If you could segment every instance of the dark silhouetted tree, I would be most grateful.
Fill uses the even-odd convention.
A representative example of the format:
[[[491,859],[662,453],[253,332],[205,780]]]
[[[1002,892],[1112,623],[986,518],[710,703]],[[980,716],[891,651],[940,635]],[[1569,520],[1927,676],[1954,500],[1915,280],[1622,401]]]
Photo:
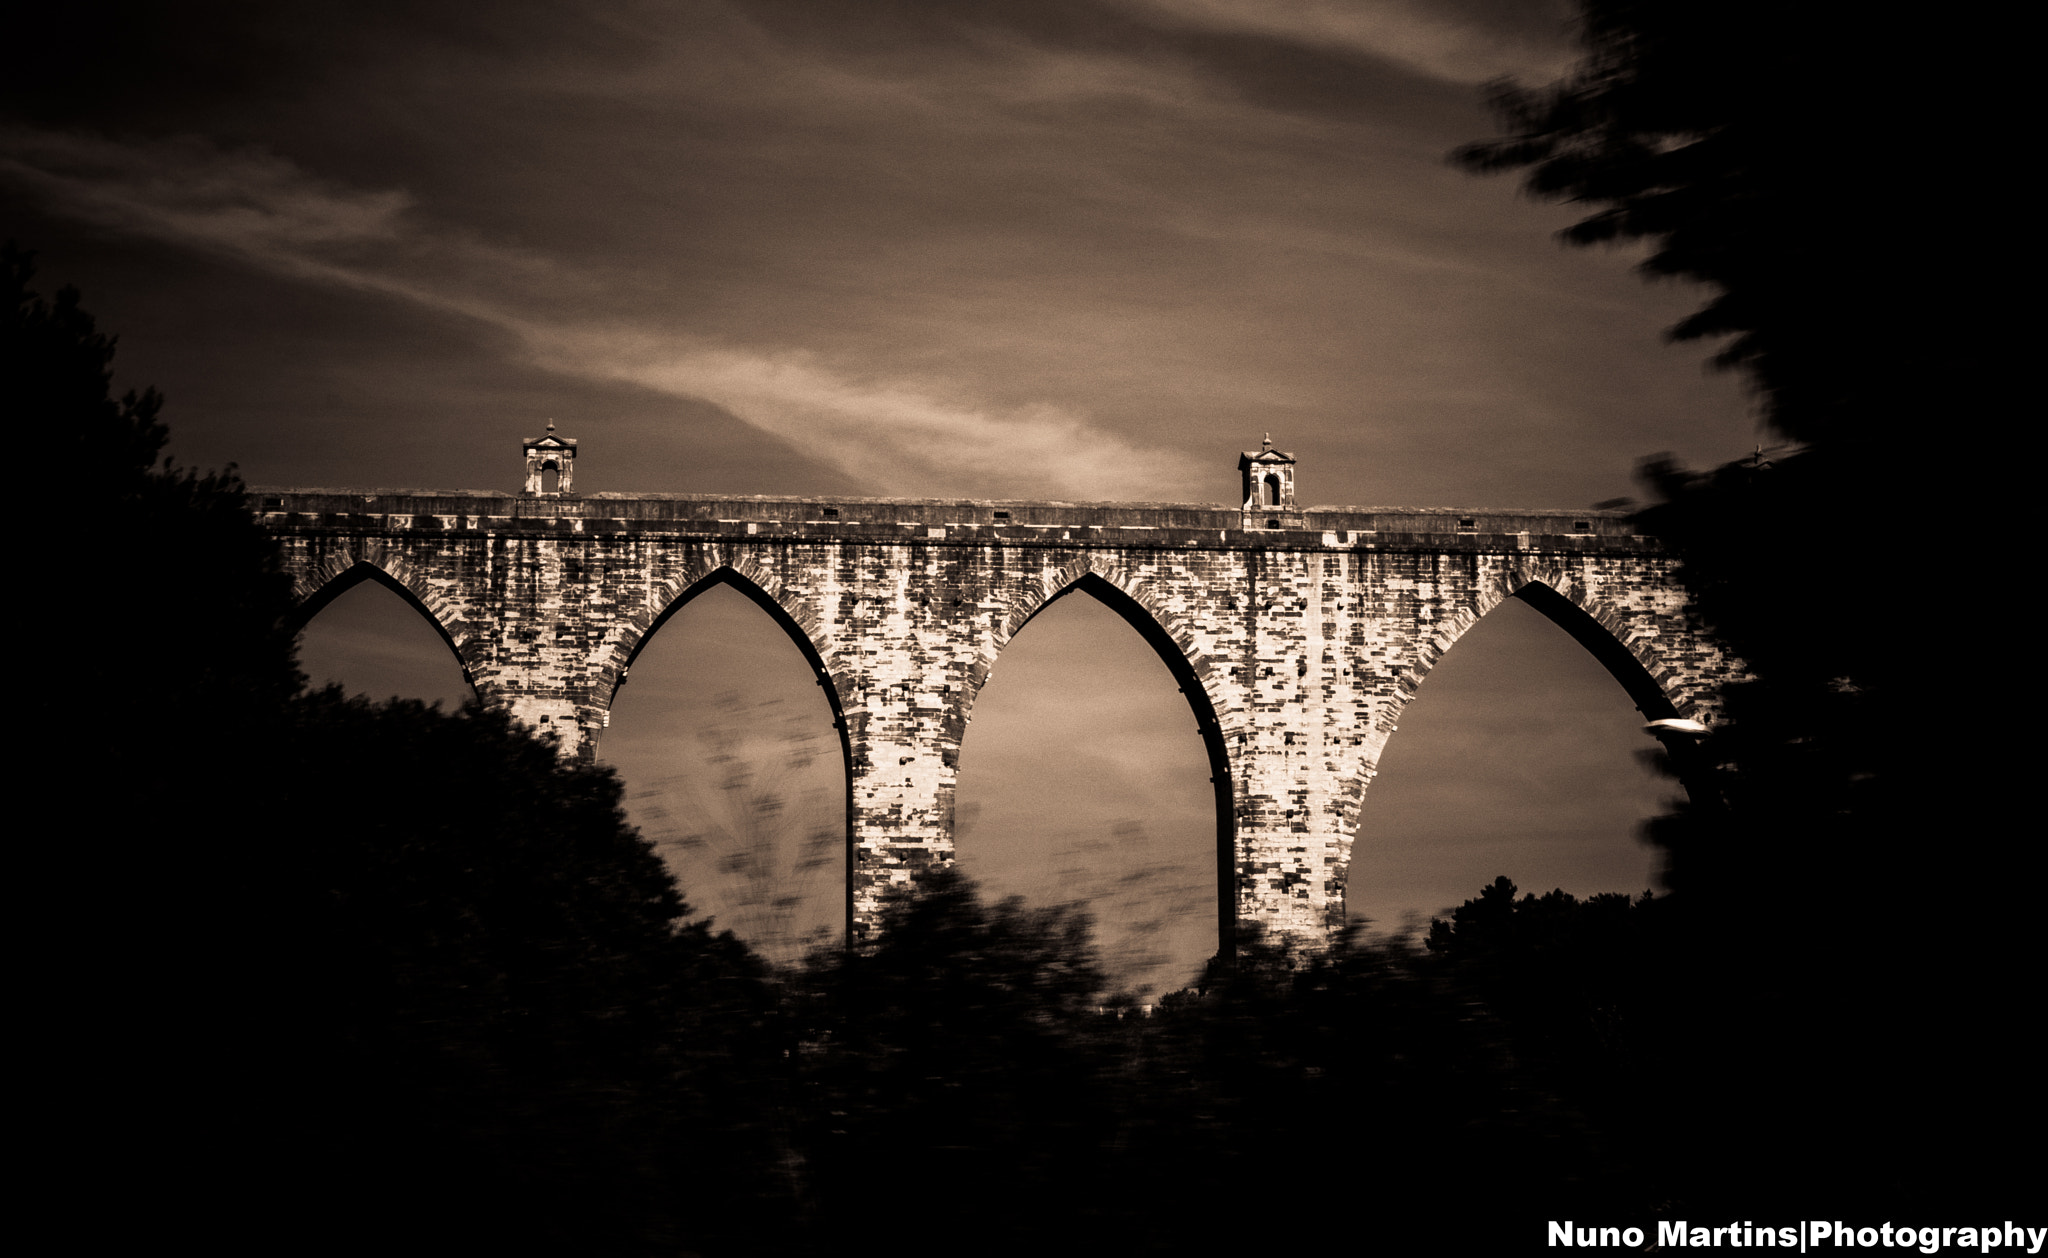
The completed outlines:
[[[1164,1002],[1139,1025],[1144,1084],[1125,1135],[1129,1171],[1146,1199],[1167,1204],[1180,1229],[1161,1253],[1205,1247],[1251,1248],[1300,1202],[1354,1202],[1358,1236],[1397,1248],[1426,1244],[1452,1218],[1470,1243],[1523,1242],[1544,1208],[1608,1214],[1641,1201],[1615,1152],[1604,1148],[1587,1120],[1520,1060],[1509,1026],[1448,968],[1402,941],[1372,942],[1351,931],[1313,949],[1248,930],[1229,963],[1212,965],[1198,994]],[[1278,1199],[1239,1196],[1284,1166]]]
[[[1581,1116],[1520,1066],[1505,1026],[1432,957],[1347,936],[1310,950],[1248,932],[1231,963],[1213,966],[1201,990],[1175,994],[1148,1013],[1105,994],[1084,919],[1070,912],[982,902],[968,882],[945,869],[891,905],[877,938],[846,953],[818,953],[801,981],[796,1052],[809,1238],[823,1248],[872,1217],[878,1201],[914,1201],[890,1218],[890,1249],[911,1254],[958,1252],[1172,1254],[1252,1247],[1279,1227],[1330,1228],[1330,1203],[1359,1202],[1358,1230],[1390,1244],[1439,1234],[1450,1217],[1475,1238],[1524,1236],[1540,1208],[1645,1203]]]
[[[1569,243],[1641,243],[1646,275],[1702,282],[1708,301],[1670,335],[1721,343],[1716,362],[1746,373],[1765,424],[1790,446],[1700,474],[1654,459],[1644,473],[1661,500],[1639,518],[1679,554],[1697,605],[1755,676],[1729,691],[1726,719],[1696,750],[1677,749],[1691,800],[1654,824],[1687,946],[1672,954],[1669,982],[1704,1015],[1686,1051],[1673,1042],[1668,1089],[1700,1204],[1741,1211],[1804,1202],[1998,1201],[2018,1184],[2012,1164],[1952,1152],[1992,1145],[1964,1112],[2040,1112],[2012,998],[2039,957],[2038,944],[2000,922],[1964,965],[1901,920],[1971,902],[1990,890],[1987,870],[2032,866],[2032,854],[2001,847],[1999,743],[1960,714],[1925,649],[1924,581],[1952,591],[1996,585],[1996,548],[1946,535],[1924,506],[1973,493],[1996,518],[1995,489],[2015,464],[2006,436],[2017,357],[1999,252],[2014,234],[2001,72],[1982,55],[1982,29],[1959,17],[1905,26],[1843,5],[1582,0],[1583,63],[1555,85],[1493,89],[1504,138],[1466,146],[1455,158],[1473,170],[1526,170],[1531,193],[1588,208]],[[1776,1140],[1729,1136],[1796,1110],[1810,1116]],[[1983,1033],[1964,1046],[1939,1029],[1973,1017]],[[1969,436],[1936,449],[1935,423]]]
[[[120,1189],[111,1231],[200,1235],[225,1252],[359,1252],[374,1248],[627,1253],[760,1252],[793,1201],[778,1090],[786,1036],[764,966],[730,936],[683,924],[688,910],[655,852],[626,824],[610,770],[569,762],[501,714],[307,694],[294,664],[288,584],[232,470],[203,476],[171,465],[155,393],[110,396],[113,347],[68,288],[47,302],[32,291],[30,258],[9,246],[0,262],[10,296],[0,356],[9,417],[62,452],[64,475],[44,504],[57,562],[38,595],[48,664],[32,672],[56,732],[49,782],[68,784],[64,836],[35,846],[19,874],[34,894],[33,1060],[62,1120],[34,1136],[52,1167]]]
[[[1503,876],[1432,925],[1425,943],[1454,986],[1481,1001],[1501,1022],[1517,1057],[1539,1081],[1592,1119],[1612,1145],[1640,1148],[1664,1116],[1659,1088],[1672,1008],[1665,996],[1671,952],[1662,911],[1669,906],[1652,896],[1596,895],[1582,901],[1560,890],[1517,898],[1515,885]],[[1669,1161],[1651,1157],[1638,1169],[1654,1177]],[[1660,1198],[1674,1186],[1660,1186]]]
[[[806,1127],[801,1146],[819,1209],[818,1234],[832,1236],[867,1216],[877,1201],[914,1197],[916,1206],[893,1224],[889,1247],[899,1253],[950,1253],[965,1245],[985,1252],[1020,1253],[1073,1246],[1072,1226],[1101,1192],[1114,1120],[1102,1056],[1088,1033],[1103,1001],[1103,978],[1085,917],[1066,909],[1028,909],[1014,897],[991,905],[954,869],[932,870],[889,904],[876,937],[849,950],[816,952],[802,980],[805,1045],[801,1055]]]
[[[48,771],[38,778],[65,809],[65,838],[27,848],[17,876],[33,890],[31,935],[43,943],[30,981],[43,1006],[38,1042],[73,1119],[51,1137],[57,1147],[83,1149],[143,1184],[161,1182],[141,1168],[187,1165],[194,1132],[234,1126],[255,1101],[234,1082],[230,1051],[252,1024],[244,1004],[263,966],[262,875],[248,857],[272,819],[253,814],[243,793],[251,770],[286,728],[286,706],[300,685],[285,615],[289,593],[271,547],[248,514],[234,469],[200,476],[163,457],[167,435],[154,391],[111,396],[113,339],[100,333],[73,289],[46,300],[33,289],[32,256],[9,245],[0,251],[6,327],[0,335],[0,391],[12,429],[30,435],[39,453],[17,467],[48,531],[49,560],[20,585],[37,662],[24,670]],[[193,1209],[226,1208],[218,1198],[166,1196],[155,1204]]]
[[[1646,3],[1640,0],[1581,0],[1580,31],[1587,55],[1572,75],[1540,89],[1497,83],[1491,98],[1507,137],[1459,149],[1457,160],[1482,172],[1525,168],[1530,193],[1592,209],[1564,238],[1577,245],[1645,241],[1644,273],[1700,281],[1711,289],[1706,305],[1670,330],[1676,340],[1724,340],[1717,360],[1744,368],[1760,390],[1766,420],[1785,438],[1842,452],[1856,446],[1895,448],[1904,436],[1888,419],[1943,414],[2004,375],[1997,356],[2012,327],[1983,268],[1982,236],[2015,208],[1991,193],[2015,170],[2000,147],[1999,75],[1982,57],[1982,29],[1962,20],[1907,25],[1877,21],[1845,4],[1787,6],[1761,1]]]
[[[682,924],[687,910],[659,857],[623,820],[618,781],[607,768],[562,760],[551,745],[485,709],[449,715],[408,702],[373,704],[329,691],[300,701],[265,804],[292,821],[275,867],[292,902],[293,1020],[310,1034],[297,1088],[312,1129],[280,1133],[303,1141],[313,1191],[296,1197],[319,1214],[342,1206],[358,1244],[400,1230],[434,1247],[608,1252],[749,1251],[786,1207],[777,1103],[782,1040],[766,967],[730,935]]]

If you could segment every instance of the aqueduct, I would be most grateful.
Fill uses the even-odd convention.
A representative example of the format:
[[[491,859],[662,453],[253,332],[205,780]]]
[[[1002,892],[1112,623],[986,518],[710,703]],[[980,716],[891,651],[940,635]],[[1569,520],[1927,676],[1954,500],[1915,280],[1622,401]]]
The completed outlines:
[[[959,749],[977,695],[1010,640],[1041,607],[1077,589],[1097,595],[1141,632],[1176,676],[1205,737],[1216,798],[1220,937],[1227,946],[1238,920],[1316,936],[1338,923],[1360,802],[1403,708],[1440,655],[1501,600],[1517,596],[1543,612],[1597,656],[1647,717],[1712,722],[1735,665],[1702,627],[1674,573],[1678,562],[1619,513],[1297,507],[1293,458],[1267,444],[1240,457],[1240,505],[589,494],[542,488],[544,466],[566,487],[575,446],[551,434],[528,445],[528,492],[252,489],[257,517],[281,545],[304,619],[363,579],[388,584],[439,628],[482,698],[559,737],[565,754],[593,757],[633,658],[664,620],[713,583],[728,582],[766,609],[803,650],[833,708],[847,767],[848,924],[856,938],[872,931],[886,889],[953,855],[953,804]]]

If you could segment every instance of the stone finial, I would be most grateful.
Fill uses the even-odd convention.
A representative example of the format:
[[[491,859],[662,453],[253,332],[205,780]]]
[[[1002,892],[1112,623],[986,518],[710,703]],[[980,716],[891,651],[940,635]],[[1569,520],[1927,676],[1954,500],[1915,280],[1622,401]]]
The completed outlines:
[[[561,438],[555,435],[556,425],[550,419],[545,436],[538,438],[526,438],[523,444],[526,472],[524,494],[536,496],[573,495],[573,472],[578,443],[576,439]],[[556,488],[551,491],[543,491],[544,473],[551,470],[557,474]]]

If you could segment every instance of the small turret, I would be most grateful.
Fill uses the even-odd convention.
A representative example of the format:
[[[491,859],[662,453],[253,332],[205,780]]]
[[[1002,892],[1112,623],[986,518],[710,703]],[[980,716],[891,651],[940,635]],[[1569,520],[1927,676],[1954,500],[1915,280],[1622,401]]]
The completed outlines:
[[[1296,458],[1290,453],[1276,450],[1267,432],[1259,450],[1242,452],[1239,465],[1243,489],[1243,525],[1244,529],[1299,527],[1295,491]]]
[[[545,437],[526,439],[523,444],[526,472],[524,494],[534,496],[573,495],[573,472],[578,440],[556,437],[554,423],[549,421]],[[555,489],[543,490],[544,476],[549,470],[556,473]]]

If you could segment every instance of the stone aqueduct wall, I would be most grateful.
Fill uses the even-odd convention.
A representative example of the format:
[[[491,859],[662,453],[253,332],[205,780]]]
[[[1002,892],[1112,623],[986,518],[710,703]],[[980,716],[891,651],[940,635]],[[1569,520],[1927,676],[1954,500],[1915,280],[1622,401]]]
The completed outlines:
[[[1361,799],[1403,708],[1440,655],[1504,597],[1526,598],[1599,654],[1647,714],[1711,721],[1731,665],[1690,612],[1671,559],[1617,514],[1314,509],[1268,518],[1217,506],[654,496],[535,497],[453,492],[256,489],[257,516],[282,543],[307,617],[359,579],[380,579],[406,594],[442,630],[482,697],[563,738],[565,751],[593,757],[629,663],[663,618],[713,582],[729,581],[770,610],[805,650],[836,709],[849,768],[850,921],[857,936],[871,930],[885,889],[950,856],[957,757],[975,698],[1011,637],[1049,600],[1079,588],[1100,596],[1146,634],[1180,680],[1209,748],[1218,791],[1222,938],[1238,919],[1313,935],[1342,920],[1345,880]]]

